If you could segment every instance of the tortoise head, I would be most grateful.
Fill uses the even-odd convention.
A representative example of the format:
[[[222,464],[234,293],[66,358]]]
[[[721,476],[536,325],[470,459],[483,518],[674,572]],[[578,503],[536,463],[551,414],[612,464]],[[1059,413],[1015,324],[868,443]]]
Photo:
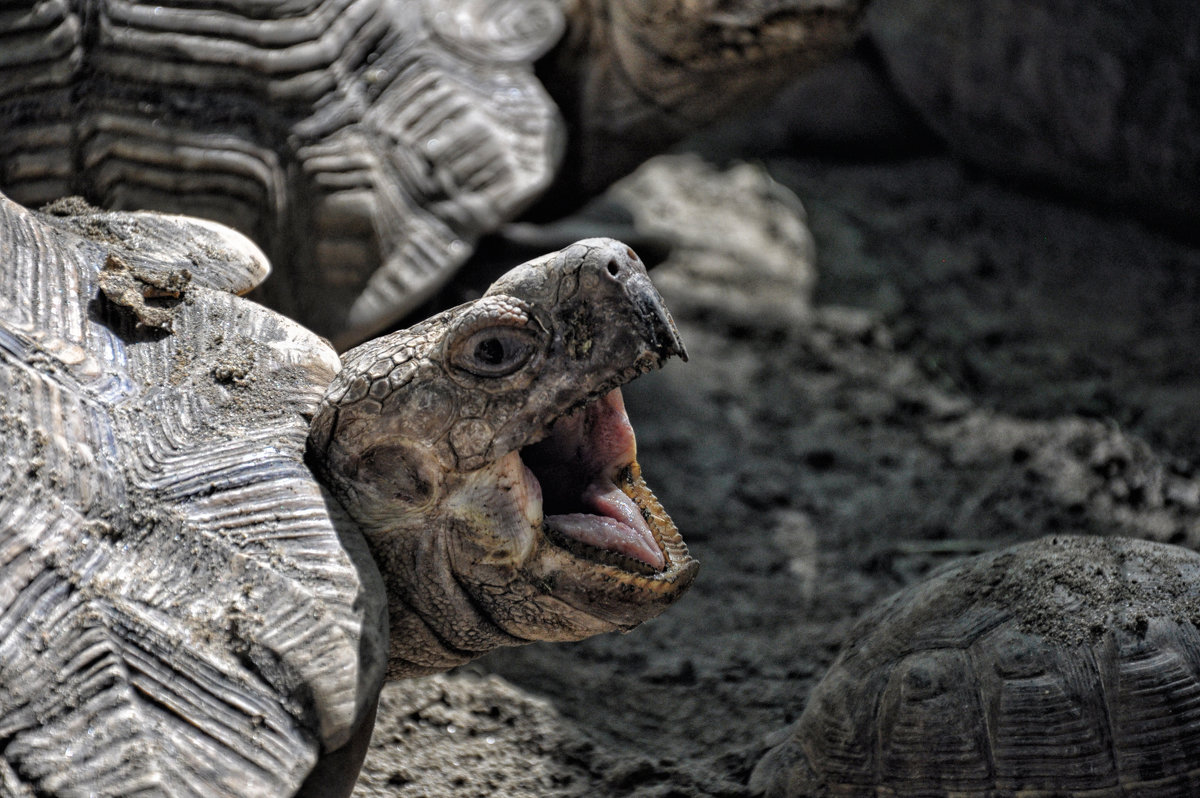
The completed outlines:
[[[390,676],[440,671],[500,646],[540,640],[575,640],[603,631],[626,630],[658,614],[688,587],[698,569],[676,529],[640,476],[633,431],[624,411],[619,386],[675,355],[687,356],[668,312],[633,250],[614,240],[591,239],[517,267],[494,284],[484,296],[405,330],[372,341],[348,352],[314,420],[309,445],[314,468],[363,532],[388,585],[391,632]]]
[[[554,202],[569,201],[575,192],[596,193],[658,151],[712,123],[759,105],[806,71],[836,58],[855,40],[863,0],[572,0],[563,3],[569,25],[563,41],[539,66],[539,74],[573,129],[567,144],[567,166],[559,172],[554,189]]]

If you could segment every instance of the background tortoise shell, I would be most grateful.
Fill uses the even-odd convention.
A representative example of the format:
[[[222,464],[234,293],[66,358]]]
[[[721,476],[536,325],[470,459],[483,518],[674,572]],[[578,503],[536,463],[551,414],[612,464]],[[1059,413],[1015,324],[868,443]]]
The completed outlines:
[[[1200,790],[1200,555],[1178,546],[1120,538],[1050,537],[972,558],[889,598],[861,619],[790,733],[757,767],[751,785],[770,796],[1107,796],[1148,795],[1184,798]]]
[[[561,126],[554,106],[532,73],[532,61],[560,38],[564,19],[554,0],[289,0],[285,2],[158,2],[49,0],[6,7],[0,14],[0,185],[14,200],[34,207],[74,193],[108,209],[150,209],[194,215],[229,224],[260,243],[275,266],[286,264],[290,280],[272,280],[263,299],[321,334],[361,339],[423,300],[470,254],[476,236],[510,217],[548,183],[561,146]]]

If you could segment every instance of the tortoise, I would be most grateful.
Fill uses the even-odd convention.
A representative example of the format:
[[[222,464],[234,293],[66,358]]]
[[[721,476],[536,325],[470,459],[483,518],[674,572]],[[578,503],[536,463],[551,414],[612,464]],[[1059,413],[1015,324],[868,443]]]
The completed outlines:
[[[6,795],[242,795],[347,795],[365,751],[382,680],[445,670],[497,647],[629,629],[659,613],[686,590],[699,567],[642,477],[619,386],[686,350],[636,254],[615,240],[588,240],[514,268],[480,298],[337,356],[325,339],[238,294],[264,278],[268,261],[247,238],[216,223],[156,213],[101,212],[73,199],[34,213],[0,196],[0,552],[0,728],[0,792]]]
[[[888,598],[857,622],[836,661],[811,693],[807,705],[787,736],[758,763],[751,781],[753,790],[771,796],[989,796],[1143,796],[1182,798],[1200,791],[1200,554],[1171,544],[1117,537],[1052,536],[972,557]]]
[[[260,289],[259,298],[343,347],[379,332],[430,297],[470,255],[477,238],[517,214],[548,188],[565,153],[568,169],[547,212],[582,200],[656,150],[718,114],[736,108],[847,42],[860,0],[747,0],[702,4],[681,0],[298,0],[282,3],[193,0],[149,4],[128,0],[26,0],[0,11],[0,191],[32,208],[72,194],[109,209],[148,209],[199,216],[234,226],[262,246],[282,276]],[[533,70],[543,53],[537,69],[569,116],[564,121]],[[565,123],[580,134],[564,144]]]

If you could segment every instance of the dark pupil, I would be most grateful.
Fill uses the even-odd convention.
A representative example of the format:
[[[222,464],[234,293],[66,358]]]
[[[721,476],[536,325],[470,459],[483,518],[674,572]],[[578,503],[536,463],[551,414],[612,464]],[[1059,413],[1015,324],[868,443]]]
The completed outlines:
[[[501,341],[496,338],[489,338],[479,343],[476,348],[475,357],[478,362],[488,365],[495,366],[503,363],[505,352],[504,347]]]

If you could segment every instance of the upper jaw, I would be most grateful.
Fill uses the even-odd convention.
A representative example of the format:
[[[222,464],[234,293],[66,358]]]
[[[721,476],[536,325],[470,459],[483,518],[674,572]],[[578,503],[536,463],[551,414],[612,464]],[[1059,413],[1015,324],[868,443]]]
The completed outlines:
[[[644,349],[660,363],[676,355],[687,361],[687,354],[674,322],[662,298],[650,280],[645,266],[630,247],[614,239],[597,238],[582,240],[554,254],[523,264],[504,275],[489,288],[485,296],[509,295],[543,307],[570,307],[579,293],[588,293],[591,306],[601,309],[609,318],[604,322],[620,322],[641,335]]]
[[[563,416],[594,401],[676,356],[687,361],[687,352],[670,313],[636,254],[622,243],[608,239],[588,239],[565,249],[547,262],[532,262],[509,273],[491,288],[487,295],[509,295],[536,307],[554,308],[540,320],[545,328],[554,332],[541,367],[550,377],[539,382],[521,409],[510,416],[492,439],[491,452],[496,456],[528,445],[549,434],[551,425]]]
[[[661,296],[650,281],[644,270],[631,272],[625,282],[625,288],[631,303],[637,308],[637,316],[644,326],[643,335],[650,350],[657,359],[653,365],[658,366],[673,356],[679,356],[685,363],[689,358],[677,328]]]

